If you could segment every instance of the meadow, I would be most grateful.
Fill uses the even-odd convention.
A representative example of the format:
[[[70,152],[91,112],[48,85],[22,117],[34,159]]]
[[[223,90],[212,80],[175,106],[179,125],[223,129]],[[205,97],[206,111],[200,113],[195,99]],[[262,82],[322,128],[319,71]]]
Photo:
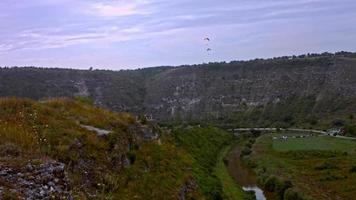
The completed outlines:
[[[327,136],[313,136],[315,137],[301,138],[290,138],[285,141],[284,140],[276,139],[278,140],[273,140],[273,149],[277,151],[299,151],[312,150],[335,151],[344,151],[348,152],[356,150],[356,140],[350,140]]]
[[[348,200],[354,198],[354,192],[356,189],[356,141],[324,136],[318,136],[303,138],[290,138],[285,141],[281,139],[273,139],[273,137],[280,137],[287,134],[267,134],[258,138],[252,148],[252,153],[244,159],[251,166],[257,174],[262,185],[271,192],[277,193],[275,199],[291,199],[285,191],[281,192],[278,190],[284,187],[287,182],[288,186],[298,197],[293,199],[315,199],[326,200],[343,199]]]

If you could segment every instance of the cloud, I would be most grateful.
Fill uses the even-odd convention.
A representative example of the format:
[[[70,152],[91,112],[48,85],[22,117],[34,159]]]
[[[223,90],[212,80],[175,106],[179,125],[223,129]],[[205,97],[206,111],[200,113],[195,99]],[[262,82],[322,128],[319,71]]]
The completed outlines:
[[[95,43],[98,45],[105,43],[109,43],[123,41],[127,41],[133,39],[141,30],[137,28],[119,29],[116,27],[99,27],[96,31],[92,31],[86,30],[82,33],[81,32],[69,33],[64,29],[57,28],[49,29],[31,29],[23,31],[17,35],[9,38],[5,41],[0,41],[0,52],[10,52],[16,50],[31,50],[29,49],[38,50],[56,48],[62,48],[71,46],[75,45]]]
[[[143,8],[146,3],[148,2],[144,1],[129,1],[125,0],[123,1],[118,1],[100,2],[96,2],[92,3],[92,2],[87,3],[88,8],[86,12],[92,15],[100,17],[104,17],[111,18],[128,16],[149,14],[149,12]]]
[[[247,0],[131,0],[18,0],[18,4],[10,0],[1,0],[0,6],[0,55],[10,60],[12,54],[18,55],[14,61],[22,56],[25,61],[26,56],[40,60],[48,52],[55,52],[49,56],[65,58],[69,55],[73,55],[73,63],[78,56],[78,52],[92,53],[99,58],[93,62],[105,61],[109,54],[117,61],[124,59],[134,65],[144,65],[166,63],[200,62],[205,53],[205,46],[200,44],[201,38],[207,35],[213,37],[214,59],[223,60],[236,58],[238,52],[246,58],[261,55],[268,50],[271,54],[277,51],[276,45],[269,41],[278,41],[282,37],[285,45],[278,46],[278,52],[290,52],[297,47],[293,40],[299,38],[309,38],[309,41],[320,40],[320,49],[325,41],[331,40],[329,44],[346,47],[342,41],[337,44],[335,38],[346,38],[350,36],[350,41],[354,41],[350,35],[356,33],[355,16],[356,4],[354,0]],[[91,56],[83,56],[81,60],[76,62],[90,63]],[[311,44],[299,42],[307,51]]]

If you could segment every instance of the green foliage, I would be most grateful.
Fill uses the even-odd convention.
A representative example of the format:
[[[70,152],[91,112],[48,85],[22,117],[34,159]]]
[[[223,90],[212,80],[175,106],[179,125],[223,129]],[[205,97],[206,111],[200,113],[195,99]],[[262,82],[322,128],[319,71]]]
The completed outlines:
[[[346,126],[346,134],[350,136],[356,137],[356,125],[350,125]]]
[[[283,180],[275,176],[271,175],[266,179],[264,183],[264,187],[267,191],[271,192],[275,192],[279,197],[279,199],[283,199],[287,190],[293,186],[291,181],[287,180]]]
[[[300,194],[292,188],[290,188],[285,191],[283,199],[286,200],[304,200],[304,198],[302,198]]]
[[[277,150],[278,151],[311,151],[315,150],[332,151],[337,151],[341,152],[348,151],[354,151],[355,148],[356,150],[356,141],[324,136],[317,136],[319,137],[297,138],[290,138],[289,137],[287,141],[277,140],[273,140],[273,149]]]
[[[78,100],[62,99],[54,99],[38,102],[24,99],[6,98],[0,100],[0,166],[4,160],[15,159],[14,164],[38,160],[40,165],[42,160],[54,159],[64,163],[68,172],[73,195],[77,199],[87,199],[91,196],[97,195],[98,199],[140,199],[170,199],[178,197],[181,189],[186,183],[194,183],[192,172],[188,169],[192,167],[191,158],[183,151],[175,147],[173,140],[169,135],[161,135],[160,142],[154,141],[148,141],[142,137],[142,129],[151,132],[160,131],[151,124],[142,125],[132,116],[126,113],[116,113],[98,108]],[[91,126],[111,131],[108,136],[99,136],[96,132],[86,129],[83,125]],[[191,197],[195,199],[203,199],[198,187],[187,192],[186,197]]]
[[[216,164],[214,172],[220,181],[221,184],[223,188],[224,198],[224,199],[231,200],[242,200],[240,199],[248,200],[251,195],[246,194],[242,189],[230,175],[227,166],[228,159],[226,157],[229,152],[231,148],[231,146],[226,146],[221,150],[217,160],[217,164]]]
[[[269,176],[271,177],[268,177],[264,183],[264,188],[268,191],[273,192],[275,191],[277,186],[276,186],[278,181],[277,177],[273,176]]]
[[[191,155],[193,159],[193,174],[202,190],[205,195],[210,199],[223,199],[223,193],[221,184],[218,178],[213,174],[214,170],[217,160],[219,153],[224,146],[228,146],[234,139],[231,134],[216,128],[210,127],[204,128],[194,127],[189,128],[181,128],[174,131],[174,135],[176,139],[177,146],[181,147],[187,151]]]
[[[74,99],[79,102],[91,105],[94,105],[94,100],[92,98],[85,96],[75,96],[75,97]]]
[[[130,167],[125,169],[122,174],[111,174],[106,176],[103,182],[106,186],[104,193],[110,192],[115,199],[173,199],[179,196],[180,189],[188,182],[194,182],[188,169],[191,167],[191,159],[182,151],[178,150],[170,144],[165,144],[159,145],[155,144],[145,143],[140,148],[140,150],[136,151],[135,162]],[[198,193],[189,193],[197,199],[201,199],[203,197]]]
[[[277,134],[267,134],[258,138],[252,148],[253,154],[246,158],[248,162],[252,162],[256,163],[256,168],[254,168],[259,177],[260,183],[264,184],[268,191],[272,191],[275,196],[273,199],[309,199],[310,196],[314,199],[324,199],[323,194],[327,193],[331,199],[336,199],[340,196],[346,199],[353,199],[356,181],[351,170],[356,162],[355,141],[329,137],[317,137],[301,138],[304,140],[298,140],[291,138],[286,141],[273,140],[272,137]],[[282,143],[284,151],[281,151],[282,148],[276,148],[275,143]],[[317,191],[313,188],[319,187]]]
[[[241,154],[241,156],[246,156],[251,154],[252,153],[251,148],[250,148],[246,146],[242,149]]]
[[[316,167],[314,168],[317,170],[325,170],[334,169],[338,169],[338,167],[333,163],[327,161],[326,160],[323,164]]]
[[[243,199],[244,200],[256,200],[256,197],[255,192],[251,191],[247,191],[249,192],[245,192]]]
[[[14,96],[41,99],[52,97],[74,97],[81,93],[87,93],[97,104],[113,110],[127,110],[134,113],[151,113],[161,120],[171,122],[175,119],[186,122],[209,122],[238,124],[242,126],[256,125],[261,126],[275,126],[286,127],[300,125],[322,126],[324,122],[320,118],[328,117],[335,118],[338,113],[349,115],[355,106],[354,95],[349,95],[349,91],[341,85],[352,85],[352,79],[346,79],[341,72],[346,71],[354,72],[353,66],[355,62],[354,53],[339,53],[337,54],[315,54],[267,59],[257,59],[249,61],[236,61],[228,63],[223,62],[173,68],[169,67],[160,67],[144,69],[115,71],[101,70],[49,69],[31,67],[21,68],[16,67],[8,68],[0,68],[0,96]],[[165,110],[170,106],[166,101],[157,113],[154,108],[163,98],[169,96],[178,86],[181,90],[176,98],[179,102],[192,93],[190,89],[193,84],[197,86],[195,91],[197,97],[202,100],[193,109],[186,112],[178,106],[173,116]],[[331,68],[326,67],[335,65],[335,78],[323,83],[317,82],[326,76]],[[260,98],[261,86],[265,89],[265,98]],[[248,95],[256,96],[257,102],[251,102]],[[205,98],[207,90],[212,98]],[[245,88],[245,80],[249,82],[249,87]],[[228,94],[241,94],[239,98]],[[226,102],[226,107],[217,106]],[[257,103],[259,106],[251,106],[250,103]],[[265,101],[267,98],[274,102],[269,103]],[[319,94],[323,94],[321,98],[317,98]],[[279,91],[277,96],[272,94]],[[246,102],[240,99],[249,99]],[[345,81],[340,85],[340,80]],[[315,76],[309,76],[312,72]],[[328,126],[332,125],[329,120]],[[327,92],[323,91],[328,88]]]

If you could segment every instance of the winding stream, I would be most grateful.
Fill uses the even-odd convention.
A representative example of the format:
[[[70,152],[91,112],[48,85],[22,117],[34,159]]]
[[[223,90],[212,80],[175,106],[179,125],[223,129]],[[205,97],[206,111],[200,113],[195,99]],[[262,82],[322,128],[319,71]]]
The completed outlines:
[[[262,189],[258,187],[257,182],[257,178],[256,176],[251,170],[244,166],[240,159],[240,149],[237,144],[231,151],[229,154],[228,159],[229,160],[228,169],[230,174],[235,180],[238,184],[242,186],[244,191],[254,191],[256,196],[256,200],[266,200],[266,198]]]

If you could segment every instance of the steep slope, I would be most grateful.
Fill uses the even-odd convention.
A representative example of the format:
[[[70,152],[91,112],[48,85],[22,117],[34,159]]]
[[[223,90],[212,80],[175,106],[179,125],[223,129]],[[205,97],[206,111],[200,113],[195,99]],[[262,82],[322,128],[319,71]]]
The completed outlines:
[[[65,99],[55,99],[38,102],[30,100],[11,98],[0,99],[0,199],[69,199],[73,198],[78,199],[182,199],[191,197],[197,199],[203,198],[190,170],[192,163],[191,157],[174,146],[171,138],[155,125],[147,121],[139,122],[132,116],[126,113],[115,113],[94,107],[86,103]]]
[[[266,119],[274,118],[271,123],[280,122],[291,117],[285,112],[280,113],[281,109],[289,112],[298,113],[304,118],[311,118],[315,116],[333,115],[336,111],[344,114],[354,113],[356,109],[356,55],[352,53],[341,52],[336,54],[317,54],[295,57],[286,57],[226,63],[213,63],[201,65],[174,67],[161,67],[129,71],[88,71],[53,69],[23,68],[1,68],[0,73],[0,96],[18,96],[39,99],[49,97],[72,96],[90,96],[97,105],[118,111],[128,111],[137,114],[148,114],[162,121],[198,120],[242,122],[252,114],[254,118],[264,124]],[[272,117],[282,114],[283,117]]]
[[[171,117],[180,119],[199,118],[229,118],[234,112],[245,111],[252,108],[263,107],[270,103],[275,105],[291,100],[307,98],[311,98],[320,105],[320,110],[326,111],[331,102],[338,104],[339,99],[346,101],[354,100],[356,96],[356,60],[339,58],[317,57],[318,58],[286,60],[280,59],[268,61],[263,60],[244,63],[214,64],[203,66],[186,67],[174,68],[158,75],[154,79],[148,83],[145,105],[149,108],[149,112],[155,113],[155,116]],[[322,108],[324,102],[328,104]]]

